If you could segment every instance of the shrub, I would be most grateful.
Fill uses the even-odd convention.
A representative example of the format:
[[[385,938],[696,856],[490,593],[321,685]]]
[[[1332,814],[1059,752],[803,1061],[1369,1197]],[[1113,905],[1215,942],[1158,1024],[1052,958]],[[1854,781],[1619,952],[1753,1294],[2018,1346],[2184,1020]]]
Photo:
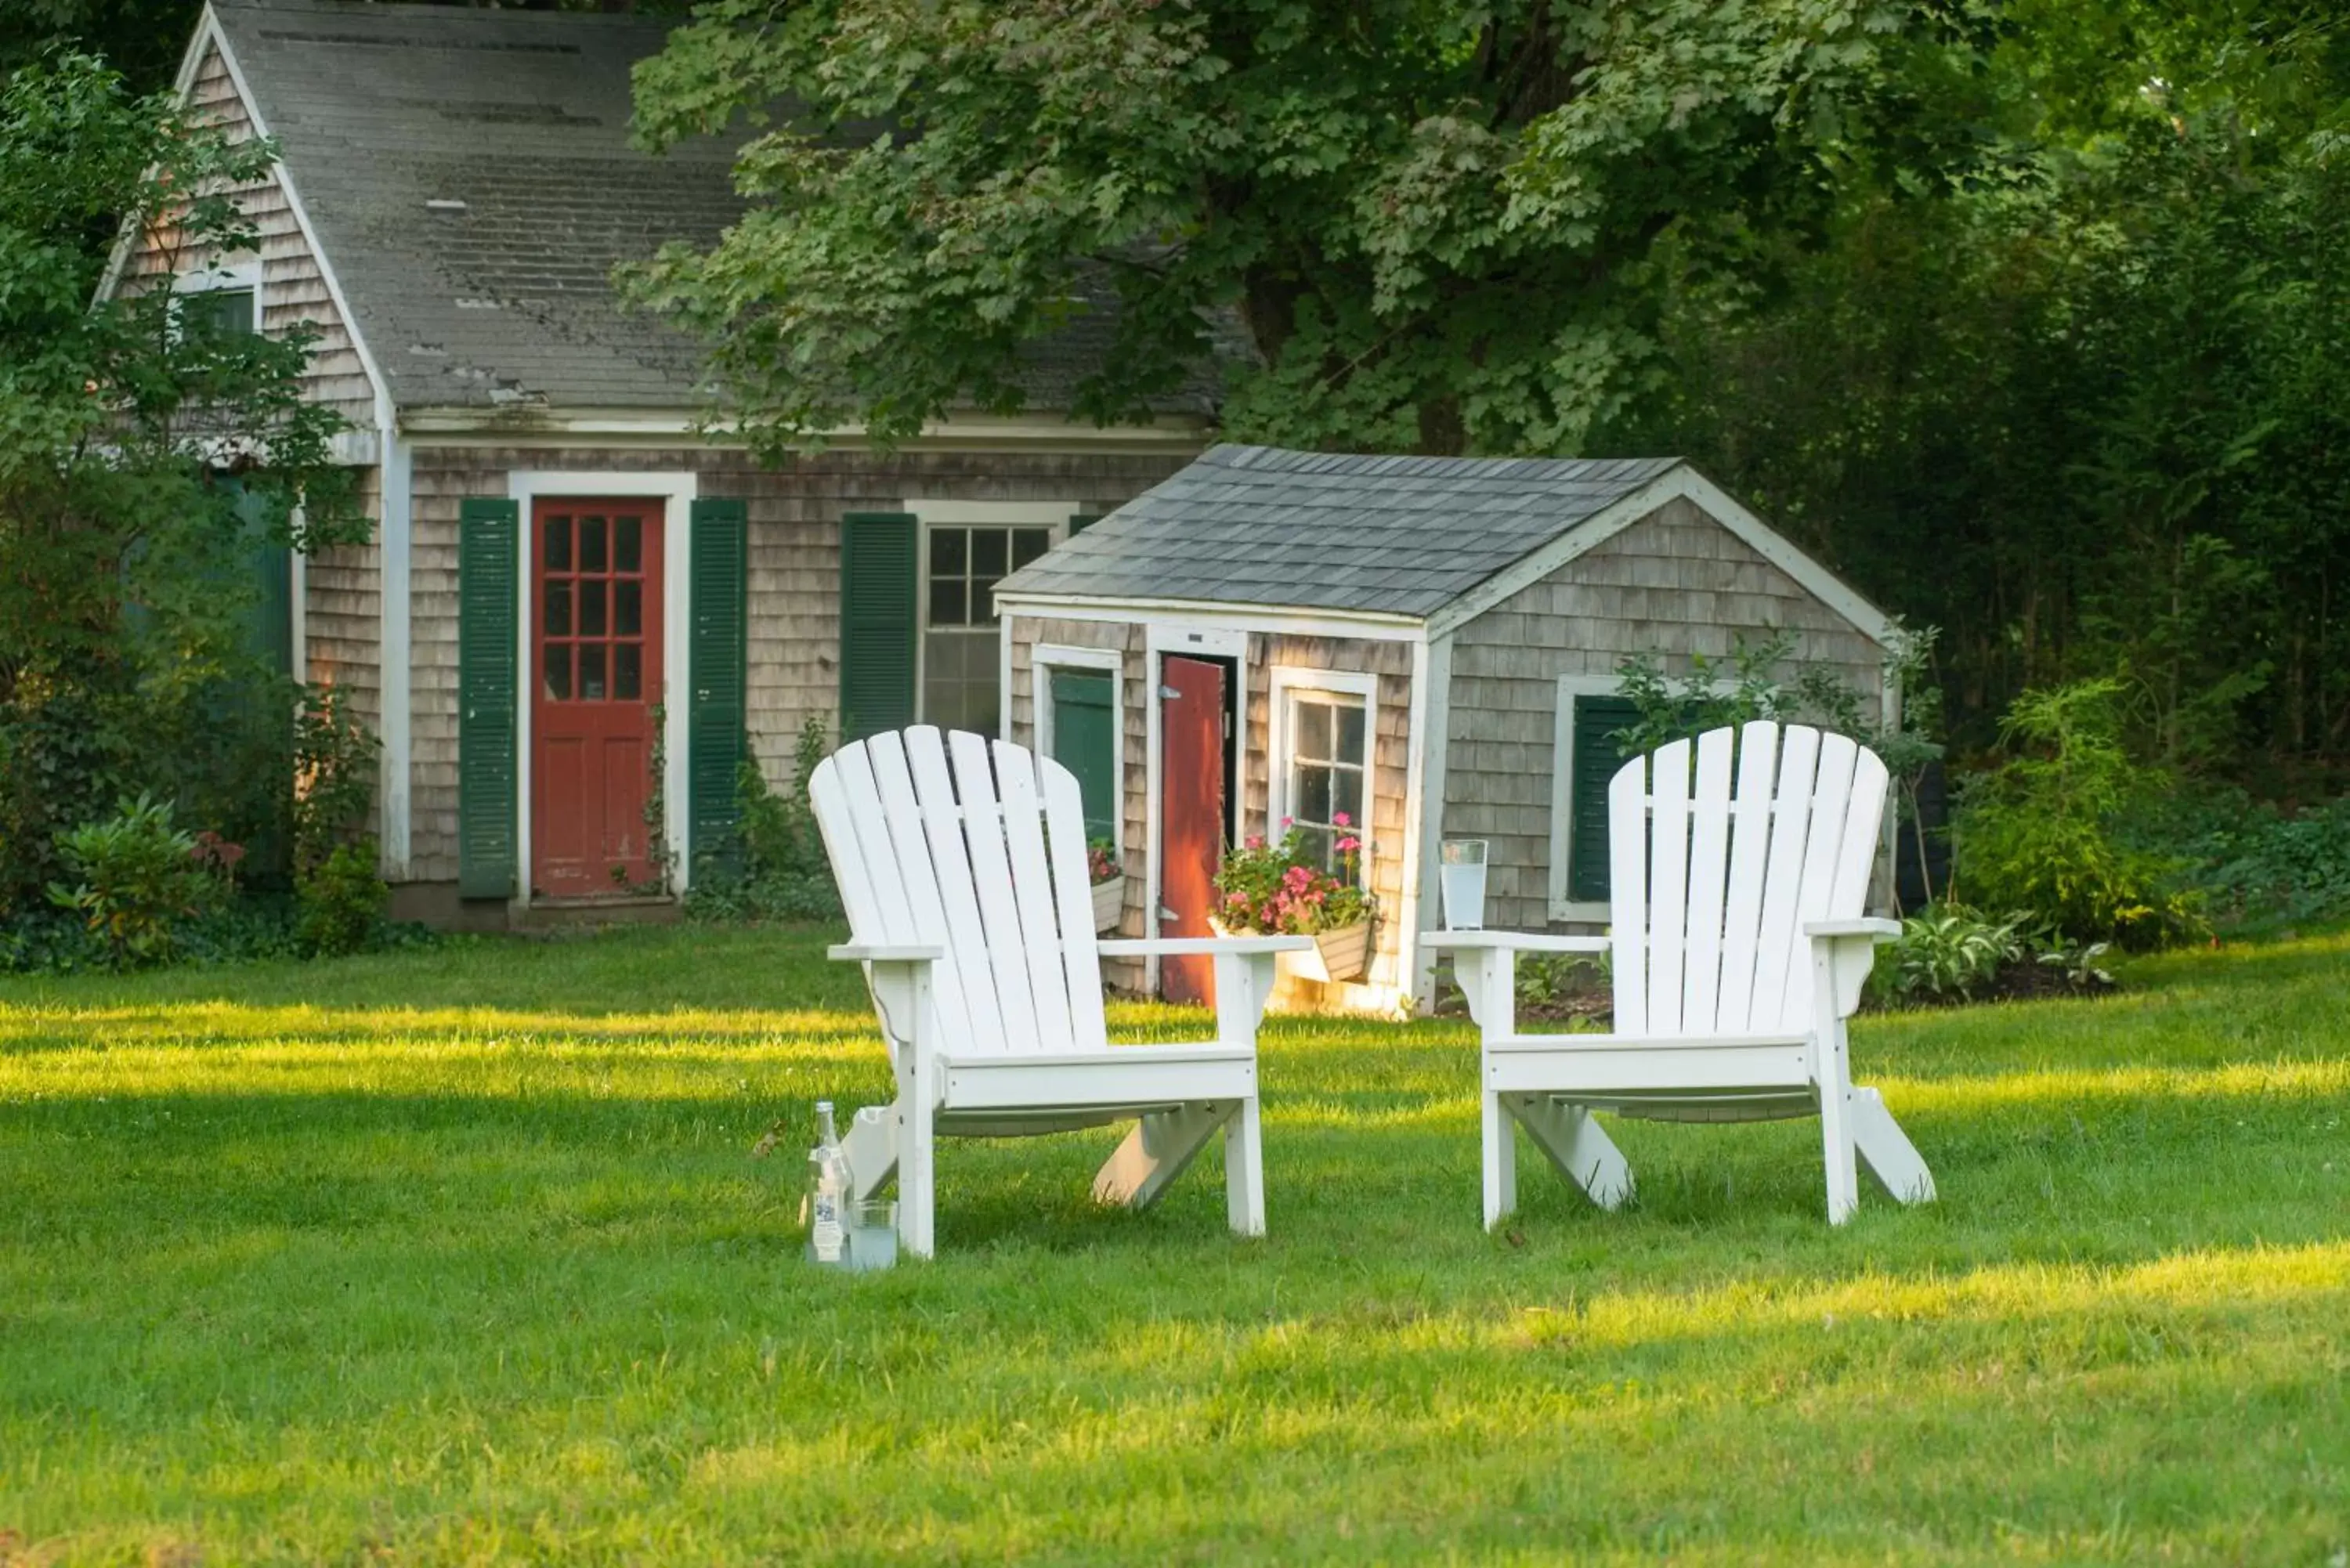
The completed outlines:
[[[306,687],[296,722],[293,761],[295,861],[297,876],[328,861],[364,821],[371,805],[380,743],[361,722],[347,713],[341,695],[334,687]]]
[[[109,961],[119,967],[164,961],[173,953],[177,924],[215,901],[225,889],[201,856],[196,837],[173,825],[172,803],[145,794],[122,804],[113,818],[84,826],[58,837],[58,847],[74,883],[54,883],[48,891],[52,902],[80,916],[88,931],[101,941]]]
[[[297,938],[306,951],[326,957],[350,953],[372,945],[384,927],[390,890],[378,873],[376,840],[368,836],[338,845],[320,863],[306,871],[297,885]]]
[[[726,842],[696,860],[694,879],[684,902],[689,915],[701,919],[828,919],[839,918],[843,909],[806,792],[813,772],[833,747],[829,727],[822,716],[811,715],[803,724],[794,745],[794,782],[784,794],[772,791],[756,760],[745,759],[737,779],[738,824]]]
[[[2025,944],[2016,918],[1997,923],[1960,908],[1945,905],[1903,919],[1901,937],[1879,950],[1872,976],[1884,994],[1905,1002],[1960,1001],[1986,991],[2004,966],[2024,957]]]
[[[2214,917],[2239,925],[2314,919],[2350,914],[2350,796],[2289,814],[2232,788],[2174,799],[2163,810],[2135,818],[2128,827],[2132,841],[2178,864],[2177,885],[2201,898]]]
[[[2110,678],[2025,691],[2001,722],[2002,743],[2011,755],[1994,769],[1966,781],[1953,825],[1954,876],[1959,891],[1974,906],[2017,909],[2028,919],[2082,940],[2114,940],[2136,950],[2166,945],[2201,929],[2195,899],[2172,886],[2181,867],[2168,857],[2125,841],[2117,829],[2131,813],[2144,810],[2164,783],[2159,774],[2135,765],[2121,744],[2123,685]]]

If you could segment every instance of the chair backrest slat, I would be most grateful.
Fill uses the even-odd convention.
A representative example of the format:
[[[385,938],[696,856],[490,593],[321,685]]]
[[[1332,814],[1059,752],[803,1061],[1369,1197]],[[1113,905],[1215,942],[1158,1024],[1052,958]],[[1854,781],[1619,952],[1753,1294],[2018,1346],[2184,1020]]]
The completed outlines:
[[[1035,1010],[1038,1047],[1045,1052],[1066,1053],[1074,1047],[1067,986],[1059,950],[1060,940],[1042,820],[1042,803],[1033,753],[999,740],[993,746],[995,780],[1000,797],[1018,923],[1019,947]]]
[[[913,941],[946,948],[950,961],[936,967],[933,979],[936,1005],[945,1016],[962,1016],[970,1009],[961,966],[951,961],[955,946],[935,860],[912,779],[911,766],[900,735],[893,732],[874,736],[864,746],[864,759],[873,776],[881,820],[891,836],[899,877],[913,919]]]
[[[1716,1018],[1717,1031],[1727,1035],[1744,1032],[1750,1027],[1764,879],[1769,847],[1773,792],[1780,727],[1766,721],[1745,724],[1739,737],[1736,793],[1732,802],[1730,867],[1723,919],[1721,972]]]
[[[1081,787],[1074,773],[1056,760],[1039,758],[1049,853],[1059,918],[1062,958],[1069,1001],[1071,1031],[1077,1049],[1107,1049],[1106,1021],[1096,936]]]
[[[952,1038],[979,1052],[1001,1052],[1008,1048],[1007,1032],[985,938],[962,812],[941,732],[932,726],[918,726],[902,732],[921,822],[938,880],[949,935],[947,966],[953,969],[968,1011],[967,1020],[958,1021]]]
[[[994,978],[1007,1048],[1016,1050],[1037,1036],[1036,1011],[1029,979],[1002,815],[984,738],[967,732],[952,732],[947,736],[985,941],[985,961]]]
[[[1689,892],[1690,744],[1680,739],[1659,748],[1650,758],[1651,806],[1648,831],[1650,875],[1647,897],[1649,922],[1647,997],[1648,1032],[1664,1036],[1682,1033]]]
[[[1609,789],[1612,963],[1615,1029],[1621,1034],[1648,1033],[1648,984],[1646,950],[1647,919],[1646,787],[1648,759],[1643,755],[1627,762],[1612,779]]]
[[[1609,797],[1617,1033],[1679,1037],[1804,1030],[1812,1022],[1814,986],[1804,924],[1863,914],[1878,847],[1888,779],[1883,762],[1848,737],[1758,721],[1738,731],[1712,730],[1691,742],[1677,742],[1626,763],[1611,782]]]
[[[1691,805],[1687,938],[1682,1026],[1687,1033],[1717,1033],[1729,848],[1732,732],[1725,728],[1707,732],[1699,739]]]

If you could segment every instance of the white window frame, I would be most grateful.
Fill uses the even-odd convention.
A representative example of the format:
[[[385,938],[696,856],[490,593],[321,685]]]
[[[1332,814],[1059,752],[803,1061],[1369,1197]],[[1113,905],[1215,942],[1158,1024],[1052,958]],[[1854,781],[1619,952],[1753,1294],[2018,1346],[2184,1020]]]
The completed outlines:
[[[1368,671],[1344,671],[1277,665],[1269,671],[1267,838],[1277,838],[1282,819],[1293,815],[1289,798],[1292,766],[1291,698],[1299,693],[1360,698],[1364,707],[1362,823],[1356,825],[1356,836],[1363,841],[1358,864],[1364,886],[1368,888],[1374,842],[1371,830],[1375,817],[1378,675]]]
[[[1123,774],[1123,654],[1121,650],[1040,643],[1032,651],[1032,701],[1035,753],[1042,758],[1053,755],[1055,722],[1048,676],[1052,669],[1086,670],[1111,675],[1113,736],[1118,746],[1118,773]]]
[[[203,268],[175,275],[172,280],[172,292],[175,298],[206,294],[249,291],[253,295],[255,333],[259,336],[264,330],[266,302],[262,263],[256,258],[228,264],[215,263]],[[177,330],[177,308],[175,304],[173,331]]]
[[[1085,509],[1078,501],[1018,502],[969,501],[951,498],[909,498],[899,501],[899,509],[914,516],[917,522],[915,688],[916,722],[927,722],[927,638],[932,629],[929,618],[931,533],[934,527],[1046,527],[1052,531],[1048,549],[1066,540],[1070,517]],[[1012,611],[998,616],[999,735],[1008,735],[1011,712],[1009,656]],[[944,628],[966,631],[975,639],[985,634],[984,627]]]

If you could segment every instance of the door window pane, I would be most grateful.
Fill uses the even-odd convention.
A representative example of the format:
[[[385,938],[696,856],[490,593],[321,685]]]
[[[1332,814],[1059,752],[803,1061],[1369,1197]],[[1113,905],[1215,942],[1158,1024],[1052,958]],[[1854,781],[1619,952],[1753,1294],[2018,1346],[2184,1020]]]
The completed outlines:
[[[572,632],[572,587],[568,580],[547,581],[544,586],[545,623],[544,631],[546,636],[555,638],[568,637]]]
[[[550,571],[568,571],[571,566],[571,519],[565,515],[555,515],[546,518],[543,527],[545,558],[546,569]]]
[[[607,699],[605,674],[604,645],[599,644],[583,644],[578,647],[577,653],[579,698],[583,701],[602,701]]]
[[[606,582],[599,580],[583,580],[578,585],[578,611],[580,634],[584,637],[601,637],[607,633],[607,612]]]
[[[568,701],[571,696],[571,649],[568,644],[547,644],[543,650],[543,670],[544,693],[546,699],[553,701]]]
[[[641,694],[641,645],[630,642],[614,644],[613,676],[614,697],[623,701],[639,699]]]
[[[641,635],[642,582],[634,580],[622,580],[614,583],[614,630],[617,635],[626,637]]]
[[[631,516],[616,519],[614,539],[615,570],[625,573],[641,572],[641,524],[639,518]]]
[[[599,573],[607,571],[607,519],[601,516],[584,516],[579,521],[579,569],[584,572]]]

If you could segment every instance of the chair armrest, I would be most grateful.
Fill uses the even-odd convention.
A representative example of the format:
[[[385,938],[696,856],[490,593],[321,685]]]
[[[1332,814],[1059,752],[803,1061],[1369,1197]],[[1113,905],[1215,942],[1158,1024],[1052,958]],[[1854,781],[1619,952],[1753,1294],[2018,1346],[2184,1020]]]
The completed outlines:
[[[1903,929],[1898,921],[1879,918],[1858,918],[1850,919],[1808,922],[1802,929],[1807,938],[1823,939],[1866,937],[1875,941],[1887,941],[1898,939]]]
[[[1609,950],[1613,941],[1607,937],[1477,929],[1473,930],[1438,930],[1420,934],[1421,944],[1431,950],[1504,950],[1513,951],[1566,953],[1602,953]]]
[[[1227,954],[1244,955],[1310,950],[1315,944],[1311,937],[1278,935],[1271,936],[1150,938],[1107,940],[1097,943],[1098,952],[1104,957],[1190,956]]]
[[[827,959],[839,961],[879,962],[935,962],[944,960],[945,949],[937,946],[916,944],[879,944],[847,943],[832,945],[827,950]]]

